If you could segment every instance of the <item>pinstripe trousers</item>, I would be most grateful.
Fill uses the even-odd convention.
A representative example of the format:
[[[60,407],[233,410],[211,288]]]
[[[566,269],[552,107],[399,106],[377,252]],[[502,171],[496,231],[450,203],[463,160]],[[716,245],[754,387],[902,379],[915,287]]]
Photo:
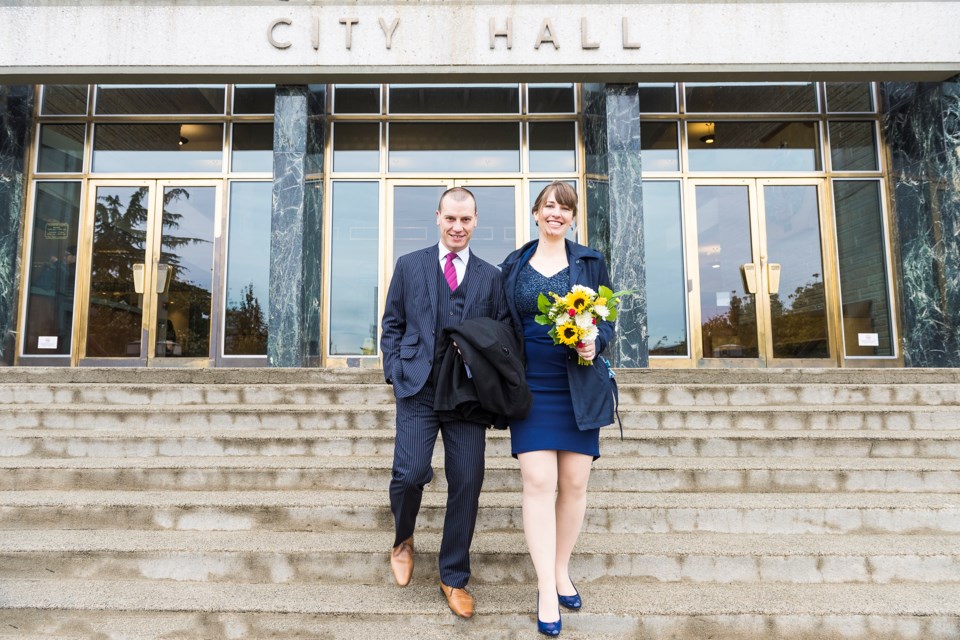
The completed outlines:
[[[434,410],[434,385],[429,380],[422,390],[412,397],[396,399],[396,438],[390,490],[391,509],[395,520],[395,546],[413,535],[425,485],[434,478],[431,461],[438,433],[442,435],[445,457],[445,469],[448,491],[439,561],[440,578],[447,586],[464,588],[470,577],[469,551],[474,533],[484,472],[486,425],[461,421],[441,422]]]

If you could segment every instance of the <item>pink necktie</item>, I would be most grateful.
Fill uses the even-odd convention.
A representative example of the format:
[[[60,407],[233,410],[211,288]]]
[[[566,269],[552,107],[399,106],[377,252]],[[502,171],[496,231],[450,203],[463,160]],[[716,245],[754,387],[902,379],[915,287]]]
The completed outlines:
[[[444,276],[452,292],[455,291],[458,285],[456,271],[452,261],[456,258],[457,254],[453,252],[451,252],[446,255],[446,263],[444,267]]]

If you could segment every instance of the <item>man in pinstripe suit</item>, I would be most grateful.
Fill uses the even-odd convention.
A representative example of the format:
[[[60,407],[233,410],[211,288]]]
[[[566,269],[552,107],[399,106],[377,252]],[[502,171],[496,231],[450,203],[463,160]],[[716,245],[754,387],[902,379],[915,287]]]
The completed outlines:
[[[438,433],[442,433],[448,494],[439,560],[440,588],[454,613],[467,619],[473,615],[473,598],[465,589],[470,576],[469,551],[477,518],[479,496],[484,476],[485,425],[460,421],[442,421],[434,410],[434,369],[440,362],[442,329],[479,316],[507,321],[509,316],[498,270],[469,251],[468,245],[477,221],[476,201],[471,191],[458,187],[447,190],[441,197],[436,214],[440,243],[398,258],[383,314],[381,345],[386,381],[393,384],[396,401],[396,439],[389,498],[395,521],[395,539],[390,563],[399,586],[409,584],[414,562],[413,535],[424,487],[433,477],[431,460]]]

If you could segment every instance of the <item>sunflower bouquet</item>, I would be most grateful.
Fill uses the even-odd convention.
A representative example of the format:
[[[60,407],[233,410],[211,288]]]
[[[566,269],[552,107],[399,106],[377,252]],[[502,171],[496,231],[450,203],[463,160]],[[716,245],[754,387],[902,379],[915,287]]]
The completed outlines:
[[[627,291],[614,292],[606,286],[599,286],[599,292],[582,285],[574,285],[569,292],[562,296],[551,291],[548,296],[541,293],[538,298],[538,308],[541,313],[534,318],[538,324],[551,326],[548,333],[556,344],[566,345],[574,349],[582,346],[584,342],[596,341],[598,333],[597,323],[603,321],[615,321],[621,296],[631,292]],[[593,360],[588,361],[578,356],[578,365],[593,365]]]

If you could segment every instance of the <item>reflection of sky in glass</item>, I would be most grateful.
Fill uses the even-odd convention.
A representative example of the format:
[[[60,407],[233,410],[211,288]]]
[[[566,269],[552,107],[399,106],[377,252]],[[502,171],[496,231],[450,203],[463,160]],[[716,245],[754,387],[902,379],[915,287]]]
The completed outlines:
[[[399,172],[519,172],[520,150],[485,150],[481,151],[467,150],[434,150],[402,151],[396,150],[389,153],[389,170]]]
[[[378,182],[334,182],[332,192],[330,318],[329,355],[377,355],[376,339],[378,301],[379,186]]]
[[[570,173],[576,170],[576,127],[574,122],[550,122],[546,123],[529,123],[529,143],[530,147],[529,156],[530,171],[541,172]]]
[[[743,289],[740,265],[753,261],[750,243],[749,208],[749,194],[747,186],[707,186],[696,187],[696,200],[699,265],[702,322],[706,323],[714,317],[729,314],[731,296],[747,297]],[[648,292],[648,300],[652,298]]]
[[[272,187],[272,182],[235,182],[231,182],[230,197],[229,233],[226,298],[228,308],[239,306],[243,298],[242,288],[252,284],[254,296],[266,313],[269,288],[269,263]]]
[[[471,251],[492,265],[498,265],[516,246],[515,210],[516,204],[514,186],[470,186],[469,188],[474,194],[478,203],[478,224],[470,244]]]
[[[173,253],[179,258],[180,268],[177,278],[179,282],[189,283],[201,288],[208,292],[212,292],[212,255],[216,188],[212,187],[188,187],[184,196],[173,198],[165,205],[166,212],[182,216],[176,221],[177,227],[163,226],[162,253],[167,254]],[[175,247],[168,247],[165,240],[169,237],[194,240]],[[167,187],[164,194],[168,193],[177,187]]]
[[[658,349],[669,351],[669,355],[687,355],[686,309],[685,305],[686,293],[681,218],[680,182],[676,181],[644,181],[643,188],[644,243],[647,284],[649,347],[653,355]]]
[[[438,242],[439,236],[436,220],[436,212],[440,195],[446,190],[446,186],[395,186],[393,193],[394,237],[394,250],[393,254],[394,264],[399,257]]]
[[[785,312],[790,311],[794,302],[790,297],[797,289],[823,281],[817,188],[813,185],[777,186],[764,186],[764,198],[768,262],[781,264],[779,294],[779,300],[783,304]]]
[[[223,151],[132,151],[94,150],[94,171],[111,173],[150,172],[164,173],[169,172],[221,172],[223,163]]]

